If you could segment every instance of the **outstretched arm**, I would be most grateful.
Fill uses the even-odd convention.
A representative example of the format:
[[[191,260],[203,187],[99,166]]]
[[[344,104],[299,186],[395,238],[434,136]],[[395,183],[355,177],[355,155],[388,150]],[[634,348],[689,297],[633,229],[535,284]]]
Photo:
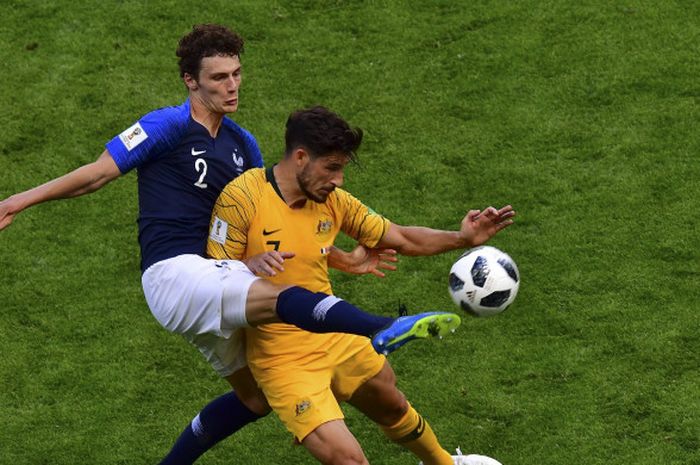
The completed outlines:
[[[94,192],[107,183],[118,177],[121,173],[108,151],[106,149],[96,161],[82,166],[67,174],[31,189],[11,196],[0,202],[0,231],[12,223],[14,216],[29,207],[37,204],[52,200],[74,197]]]
[[[446,231],[417,226],[404,226],[392,224],[378,245],[380,247],[396,249],[400,254],[418,256],[435,255],[452,250],[477,246],[486,242],[501,230],[512,224],[515,213],[512,206],[508,205],[498,210],[492,207],[487,207],[484,211],[476,210],[469,211],[463,220],[459,231]]]

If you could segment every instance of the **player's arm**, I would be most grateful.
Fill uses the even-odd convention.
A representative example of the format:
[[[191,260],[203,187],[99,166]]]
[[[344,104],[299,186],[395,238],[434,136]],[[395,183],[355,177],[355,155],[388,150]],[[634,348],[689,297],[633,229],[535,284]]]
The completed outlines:
[[[434,255],[452,250],[477,246],[486,242],[503,229],[512,224],[515,213],[512,206],[508,205],[498,210],[492,207],[487,207],[484,211],[476,210],[469,211],[462,221],[460,231],[448,231],[416,226],[404,226],[391,224],[378,244],[379,247],[395,248],[400,254],[416,256]]]
[[[341,229],[344,233],[356,240],[359,245],[352,251],[347,253],[332,246],[328,259],[328,265],[346,272],[357,274],[373,274],[378,277],[385,277],[384,270],[394,271],[397,267],[393,264],[398,261],[396,249],[376,245],[384,235],[390,223],[387,219],[373,211],[349,193],[341,189],[337,189],[328,201],[337,213]]]
[[[121,175],[120,171],[115,162],[106,149],[96,161],[82,166],[58,178],[26,191],[11,196],[0,202],[0,231],[12,223],[15,215],[34,205],[48,201],[53,200],[75,197],[93,192]]]
[[[218,197],[213,210],[207,247],[207,255],[212,258],[241,260],[255,274],[261,276],[274,276],[278,272],[284,271],[283,264],[285,260],[295,257],[293,252],[271,251],[249,257],[246,257],[248,231],[256,208],[254,197],[248,194],[243,180],[238,178],[227,185]]]
[[[390,249],[383,249],[369,248],[360,244],[350,252],[346,252],[334,246],[332,246],[328,256],[328,266],[347,273],[356,274],[372,274],[378,277],[385,277],[383,270],[395,271],[397,267],[392,264],[397,262],[396,254],[396,250]]]
[[[231,192],[233,183],[229,183],[220,194],[213,209],[207,246],[207,256],[216,259],[227,259],[242,260],[246,250],[249,219],[245,209],[241,207],[239,199]],[[237,214],[238,210],[242,214]]]

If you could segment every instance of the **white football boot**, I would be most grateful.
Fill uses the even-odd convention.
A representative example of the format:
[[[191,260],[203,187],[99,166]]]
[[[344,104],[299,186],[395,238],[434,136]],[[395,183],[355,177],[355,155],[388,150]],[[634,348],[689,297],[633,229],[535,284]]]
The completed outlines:
[[[489,457],[481,455],[472,454],[466,455],[462,455],[461,449],[457,448],[456,451],[457,455],[453,455],[452,458],[455,465],[502,465],[501,462]],[[418,465],[423,465],[422,461]]]
[[[463,455],[459,447],[455,449],[457,454],[452,456],[455,465],[502,465],[500,462],[494,459],[487,456],[479,455],[475,454]]]

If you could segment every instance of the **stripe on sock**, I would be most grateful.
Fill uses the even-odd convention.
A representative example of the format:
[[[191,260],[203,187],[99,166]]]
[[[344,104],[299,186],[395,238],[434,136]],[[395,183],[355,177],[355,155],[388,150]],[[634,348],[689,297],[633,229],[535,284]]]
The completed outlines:
[[[204,436],[204,430],[200,417],[199,413],[192,421],[191,424],[191,428],[195,436],[200,437]]]
[[[403,443],[412,441],[416,440],[422,436],[424,432],[425,428],[425,422],[422,416],[418,415],[418,420],[419,420],[418,424],[415,429],[403,437],[394,441],[398,443]]]
[[[314,320],[321,321],[325,320],[326,315],[329,310],[336,304],[343,300],[334,296],[328,296],[316,304],[312,313]]]

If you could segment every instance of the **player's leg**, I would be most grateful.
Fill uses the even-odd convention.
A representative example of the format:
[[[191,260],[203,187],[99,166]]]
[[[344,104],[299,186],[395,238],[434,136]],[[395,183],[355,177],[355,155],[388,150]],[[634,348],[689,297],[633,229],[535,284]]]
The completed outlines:
[[[350,403],[379,425],[387,437],[410,451],[426,465],[453,465],[453,460],[450,454],[442,448],[430,426],[406,400],[403,394],[397,389],[395,375],[388,362],[385,363],[380,372],[360,386],[349,399]]]
[[[250,373],[249,369],[246,367],[227,377],[234,390],[217,398],[205,406],[185,428],[180,435],[168,455],[161,461],[159,465],[191,465],[208,450],[246,425],[266,415],[270,410],[264,397]]]
[[[432,312],[398,318],[381,316],[368,313],[340,298],[323,293],[315,293],[296,286],[281,286],[259,278],[250,285],[247,296],[245,320],[242,315],[223,315],[228,324],[239,326],[246,323],[255,326],[260,324],[281,321],[315,333],[340,332],[370,337],[377,352],[388,354],[412,339],[447,335],[461,323],[459,317],[455,314],[439,312]]]
[[[245,296],[249,283],[245,279],[237,280],[231,274],[231,270],[216,266],[214,261],[191,255],[183,255],[157,263],[144,273],[142,281],[147,302],[156,319],[169,331],[180,334],[197,347],[218,373],[230,383],[235,390],[210,402],[183,431],[171,451],[161,463],[165,465],[189,465],[219,441],[269,412],[269,406],[245,365],[243,330],[235,327],[226,327],[222,321],[224,294],[242,293],[238,311],[233,310],[233,302],[226,303],[232,313],[245,313]]]
[[[369,336],[393,322],[395,318],[375,315],[365,312],[341,299],[324,293],[315,293],[300,287],[294,286],[277,285],[263,279],[257,279],[250,287],[247,295],[246,316],[247,323],[253,326],[267,323],[280,321],[294,325],[311,332],[321,333],[334,332],[343,332],[365,336]]]
[[[260,360],[251,359],[251,369],[275,413],[283,424],[299,443],[305,446],[309,452],[323,464],[336,465],[366,465],[367,461],[358,442],[348,430],[343,420],[343,413],[330,386],[335,366],[339,361],[333,353],[322,356],[318,352],[311,355],[308,360],[285,361],[281,360],[271,366]],[[360,340],[369,345],[366,339],[354,336],[344,335],[347,337]],[[335,351],[337,338],[331,344]]]
[[[502,465],[497,461],[489,457],[480,455],[464,455],[458,450],[458,455],[452,456],[440,446],[436,436],[428,423],[406,400],[404,396],[396,387],[395,375],[387,361],[379,373],[364,383],[355,390],[349,402],[378,424],[388,438],[409,450],[421,460],[420,465]]]
[[[332,420],[321,425],[309,434],[303,439],[302,444],[319,462],[325,465],[369,465],[360,445],[356,439],[348,429],[343,420]]]

